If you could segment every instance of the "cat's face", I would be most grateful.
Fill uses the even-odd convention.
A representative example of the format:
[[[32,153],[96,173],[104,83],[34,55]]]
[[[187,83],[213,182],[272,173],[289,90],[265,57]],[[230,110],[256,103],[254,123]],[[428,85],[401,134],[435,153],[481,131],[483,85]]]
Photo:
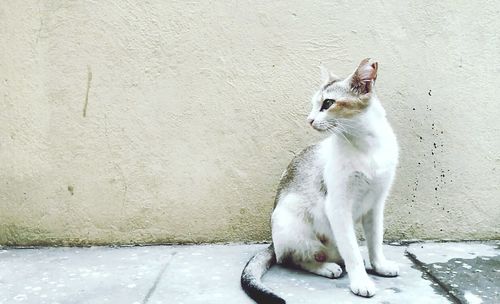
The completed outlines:
[[[322,86],[314,95],[312,99],[312,109],[308,117],[308,121],[315,130],[322,131],[327,131],[336,132],[335,128],[342,128],[346,123],[362,113],[369,105],[373,85],[377,75],[378,63],[370,63],[369,59],[364,59],[353,73],[349,77],[342,79],[330,73],[324,68],[322,68]]]

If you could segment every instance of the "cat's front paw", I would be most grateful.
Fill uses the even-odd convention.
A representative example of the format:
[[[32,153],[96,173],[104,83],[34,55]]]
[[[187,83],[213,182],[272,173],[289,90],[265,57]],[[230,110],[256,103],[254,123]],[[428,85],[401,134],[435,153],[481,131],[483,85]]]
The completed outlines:
[[[388,277],[395,277],[399,275],[399,267],[397,263],[392,261],[385,260],[377,263],[373,263],[373,269],[375,273],[381,276]]]
[[[334,263],[325,263],[324,268],[329,274],[329,276],[327,277],[334,278],[339,278],[342,274],[343,273],[342,269],[338,264]]]
[[[351,280],[350,287],[351,291],[356,295],[369,298],[370,297],[374,296],[376,292],[376,288],[375,285],[371,279],[367,276],[364,277],[366,278]]]

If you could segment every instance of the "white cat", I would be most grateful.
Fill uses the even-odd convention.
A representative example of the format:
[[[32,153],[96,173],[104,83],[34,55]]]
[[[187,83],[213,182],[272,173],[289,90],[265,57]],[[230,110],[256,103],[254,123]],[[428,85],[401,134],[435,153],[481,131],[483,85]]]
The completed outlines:
[[[350,290],[357,295],[369,298],[375,294],[376,287],[368,275],[359,249],[355,232],[355,223],[361,220],[369,251],[370,262],[375,273],[384,276],[397,276],[399,271],[397,264],[386,259],[382,250],[384,205],[393,181],[398,160],[398,146],[396,137],[386,118],[386,114],[374,90],[378,64],[365,59],[349,77],[342,79],[322,68],[322,86],[312,99],[312,109],[308,117],[309,124],[316,130],[332,135],[319,143],[308,147],[295,157],[282,175],[276,197],[275,206],[272,216],[272,244],[265,250],[256,254],[247,264],[242,272],[241,283],[247,294],[259,303],[285,303],[285,301],[262,284],[261,277],[274,262],[299,268],[329,278],[337,278],[343,273],[340,265],[344,265],[350,280]]]

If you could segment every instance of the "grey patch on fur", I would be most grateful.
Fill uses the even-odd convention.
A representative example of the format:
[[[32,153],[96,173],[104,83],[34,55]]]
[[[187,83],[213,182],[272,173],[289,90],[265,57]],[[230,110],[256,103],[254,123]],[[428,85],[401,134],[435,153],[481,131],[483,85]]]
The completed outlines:
[[[358,171],[355,171],[354,174],[354,178],[360,180],[361,180],[369,184],[370,182],[366,175],[362,172]]]
[[[392,287],[387,289],[394,291],[396,293],[401,293],[402,292],[401,289],[400,289],[396,287]]]
[[[281,196],[287,193],[300,193],[304,195],[307,200],[313,202],[318,201],[318,195],[321,195],[326,192],[326,185],[324,185],[322,174],[322,164],[318,163],[318,159],[315,155],[319,146],[316,144],[307,147],[296,156],[292,160],[285,171],[279,183],[275,199],[274,206],[276,208]],[[322,187],[324,187],[324,191],[322,191]]]
[[[356,171],[351,178],[353,179],[353,183],[358,185],[361,186],[363,185],[367,186],[371,184],[371,182],[367,176],[363,173],[358,171]]]
[[[331,81],[325,85],[324,84],[323,90],[325,90],[329,87],[331,86],[336,82],[338,82],[342,80],[340,79],[335,79]]]
[[[324,179],[322,179],[320,183],[320,191],[326,198],[327,193],[328,193],[326,185]]]
[[[317,147],[316,145],[312,145],[307,147],[303,150],[296,156],[292,160],[286,169],[280,181],[274,202],[274,206],[276,207],[280,197],[283,192],[292,190],[299,190],[301,185],[296,182],[303,179],[307,173],[307,167],[311,166],[314,158],[315,151]]]
[[[353,91],[351,87],[350,86],[345,84],[344,82],[339,80],[340,81],[335,81],[330,83],[326,86],[323,89],[323,94],[332,93],[334,92],[339,95],[345,97],[355,98],[358,96],[356,91]]]

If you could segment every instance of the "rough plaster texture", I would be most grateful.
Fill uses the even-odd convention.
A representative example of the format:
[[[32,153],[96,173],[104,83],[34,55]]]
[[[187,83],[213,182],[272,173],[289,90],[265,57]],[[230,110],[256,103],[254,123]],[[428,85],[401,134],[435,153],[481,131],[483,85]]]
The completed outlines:
[[[269,239],[269,216],[279,175],[295,153],[321,137],[305,124],[311,95],[319,80],[317,65],[322,63],[345,76],[367,55],[380,61],[378,91],[401,142],[402,152],[398,176],[386,213],[387,239],[484,239],[500,237],[498,198],[500,194],[500,108],[498,101],[500,35],[499,3],[495,1],[474,2],[458,1],[375,1],[358,6],[349,1],[117,1],[1,1],[0,15],[0,244],[52,244],[252,241]]]

